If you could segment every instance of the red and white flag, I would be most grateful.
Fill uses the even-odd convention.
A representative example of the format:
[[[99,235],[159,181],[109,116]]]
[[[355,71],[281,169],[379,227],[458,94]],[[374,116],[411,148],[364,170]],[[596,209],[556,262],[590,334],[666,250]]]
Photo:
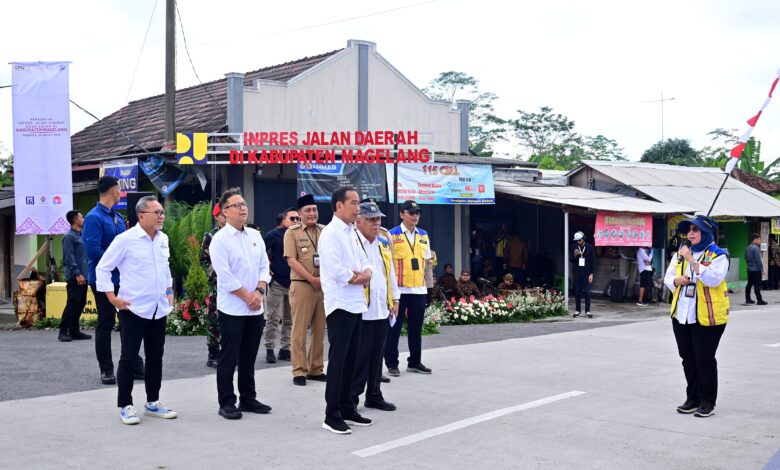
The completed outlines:
[[[776,87],[780,79],[780,70],[778,70],[776,77],[772,83],[769,93],[761,107],[757,113],[747,121],[748,128],[739,139],[737,145],[731,150],[730,155],[731,157],[726,165],[725,172],[730,174],[737,163],[744,150],[746,143],[750,137],[756,124],[762,113],[771,100]]]

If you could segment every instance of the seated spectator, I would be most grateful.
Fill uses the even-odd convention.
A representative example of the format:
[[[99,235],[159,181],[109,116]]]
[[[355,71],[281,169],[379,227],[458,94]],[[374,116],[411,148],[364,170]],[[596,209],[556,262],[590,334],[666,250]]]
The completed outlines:
[[[454,276],[452,264],[448,263],[444,265],[444,272],[442,276],[437,280],[436,285],[439,286],[442,291],[447,299],[457,295],[457,280]]]
[[[461,273],[460,278],[457,282],[457,287],[458,297],[462,297],[467,299],[474,294],[475,298],[480,296],[480,292],[478,288],[475,283],[471,281],[471,277],[470,273],[467,269],[463,269]]]
[[[497,275],[493,267],[492,262],[488,259],[483,260],[481,271],[478,276],[487,280],[494,285],[497,279]]]
[[[520,286],[514,282],[514,275],[508,273],[508,274],[504,275],[503,280],[498,286],[499,291],[504,295],[506,295],[512,291],[519,290]]]

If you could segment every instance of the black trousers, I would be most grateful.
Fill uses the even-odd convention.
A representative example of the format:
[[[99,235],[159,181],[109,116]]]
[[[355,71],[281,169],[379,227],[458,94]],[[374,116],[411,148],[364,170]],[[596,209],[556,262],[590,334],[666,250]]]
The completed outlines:
[[[239,316],[235,315],[230,315],[218,311],[221,333],[217,372],[216,376],[219,407],[236,405],[237,398],[234,392],[233,378],[237,365],[238,369],[238,390],[241,400],[256,399],[256,392],[254,375],[255,371],[255,363],[265,323],[264,315]]]
[[[581,300],[584,296],[585,304],[585,308],[586,312],[589,312],[591,307],[591,285],[588,281],[588,274],[584,272],[579,274],[575,269],[574,277],[575,309],[576,312],[582,312],[581,307]]]
[[[65,307],[62,314],[60,325],[60,334],[74,334],[80,331],[79,321],[81,314],[87,302],[88,284],[79,285],[76,279],[73,278],[67,281],[66,286],[67,299]]]
[[[362,315],[349,312],[341,309],[337,309],[328,315],[326,320],[329,345],[326,390],[325,394],[326,406],[326,418],[341,420],[343,415],[350,413],[355,409],[352,400],[352,383],[355,373],[362,327]]]
[[[151,319],[142,318],[127,310],[120,310],[119,315],[122,325],[120,333],[121,337],[121,353],[117,373],[118,397],[118,406],[122,407],[133,404],[132,395],[134,374],[142,340],[143,341],[146,360],[145,377],[146,402],[153,402],[158,400],[162,376],[162,361],[164,349],[166,326],[166,317]]]
[[[750,301],[750,290],[752,286],[754,288],[756,299],[759,301],[763,301],[760,290],[762,273],[761,271],[748,271],[748,282],[745,290],[745,294],[746,300]]]
[[[115,323],[115,318],[117,314],[117,310],[108,299],[106,294],[97,290],[95,283],[90,284],[95,300],[98,313],[98,318],[95,333],[95,348],[97,358],[101,372],[109,372],[113,373],[114,369],[111,345],[111,336]],[[144,362],[138,354],[135,361],[135,371],[141,374],[144,370]],[[120,286],[114,285],[114,294],[117,295]],[[121,319],[120,321],[120,330],[121,328]]]
[[[715,405],[717,397],[718,379],[716,353],[719,343],[726,326],[725,324],[716,326],[702,326],[698,324],[681,324],[673,317],[673,329],[687,384],[686,391],[686,398],[695,402],[708,401]]]
[[[398,348],[401,331],[405,318],[408,322],[408,342],[410,355],[407,360],[409,365],[417,365],[421,363],[421,347],[422,329],[426,304],[425,305],[426,294],[402,294],[399,303],[399,314],[396,322],[388,331],[384,355],[385,363],[388,368],[399,366],[399,352]]]
[[[355,373],[352,385],[352,401],[356,406],[359,401],[359,397],[365,390],[365,403],[375,403],[384,401],[380,386],[380,381],[382,370],[382,357],[389,324],[387,319],[379,320],[362,320],[360,342]]]

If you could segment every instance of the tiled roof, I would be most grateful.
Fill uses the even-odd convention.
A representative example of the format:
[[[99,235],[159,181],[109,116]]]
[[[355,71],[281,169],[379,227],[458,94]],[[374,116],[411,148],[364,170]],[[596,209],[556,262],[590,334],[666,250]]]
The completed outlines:
[[[737,168],[732,171],[732,177],[745,184],[761,192],[772,195],[780,193],[780,186],[772,181],[762,177],[755,175],[749,173]]]
[[[225,78],[176,91],[176,130],[190,132],[218,132],[224,129],[226,121],[226,94],[227,82]],[[103,120],[122,132],[148,150],[157,151],[164,145],[165,95],[163,94],[131,102]],[[77,163],[92,162],[127,153],[137,153],[141,151],[99,121],[72,135],[72,162]],[[253,71],[245,74],[244,85],[251,86],[256,79],[287,81],[320,63],[341,50],[336,50],[327,53]]]

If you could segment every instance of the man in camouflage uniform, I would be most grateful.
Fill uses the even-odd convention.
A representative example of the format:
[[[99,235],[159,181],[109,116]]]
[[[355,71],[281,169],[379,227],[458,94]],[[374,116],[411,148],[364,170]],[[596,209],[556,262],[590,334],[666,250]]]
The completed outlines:
[[[214,207],[212,214],[217,222],[217,227],[204,234],[200,256],[200,261],[201,265],[207,273],[209,290],[207,313],[208,325],[207,343],[208,351],[207,367],[216,368],[220,346],[220,329],[217,308],[217,276],[211,264],[209,253],[209,247],[213,237],[226,223],[226,218],[221,212],[218,202]]]

